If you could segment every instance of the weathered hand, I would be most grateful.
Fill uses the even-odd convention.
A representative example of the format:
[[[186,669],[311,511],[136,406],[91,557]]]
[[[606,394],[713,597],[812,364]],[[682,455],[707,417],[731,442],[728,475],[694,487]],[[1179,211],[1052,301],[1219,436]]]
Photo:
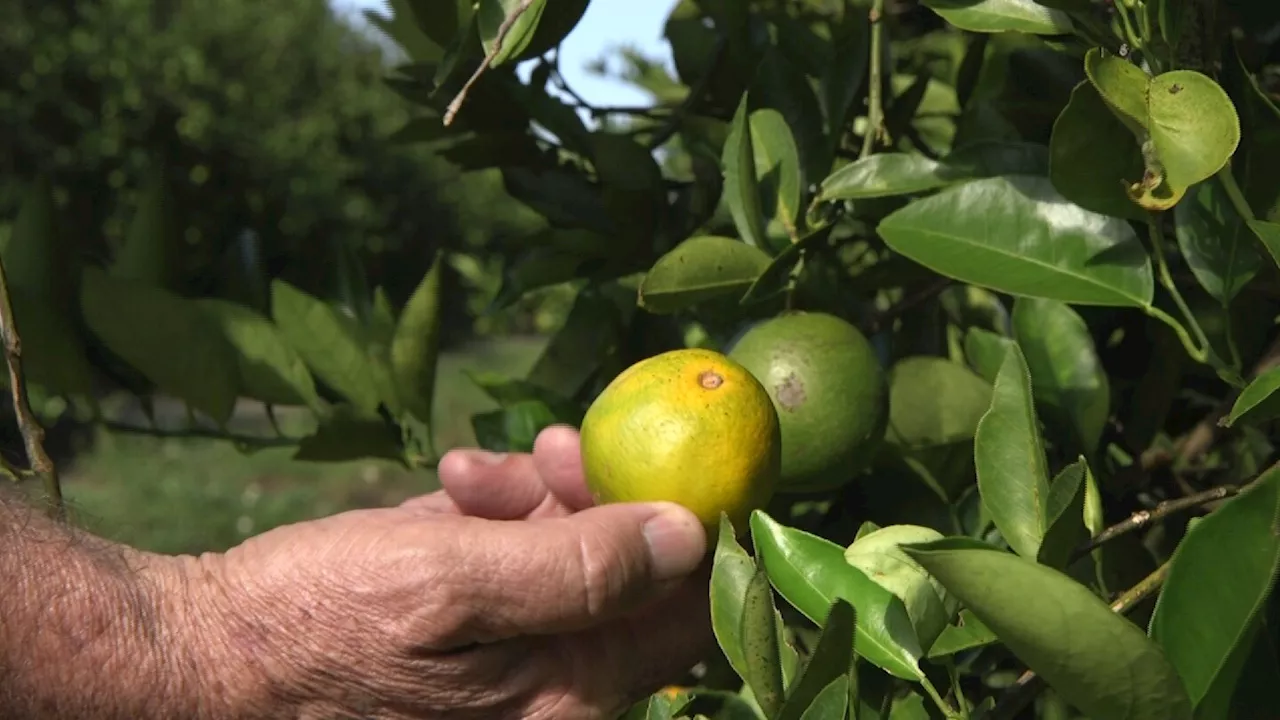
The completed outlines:
[[[354,511],[269,531],[220,556],[201,558],[190,592],[202,613],[190,622],[214,643],[220,683],[238,703],[265,717],[458,718],[543,718],[561,720],[611,718],[628,703],[672,680],[695,662],[710,641],[704,556],[707,541],[694,515],[675,505],[630,504],[593,507],[582,478],[577,434],[569,428],[551,428],[539,437],[534,453],[495,457],[476,451],[452,451],[440,461],[442,490],[389,509]]]

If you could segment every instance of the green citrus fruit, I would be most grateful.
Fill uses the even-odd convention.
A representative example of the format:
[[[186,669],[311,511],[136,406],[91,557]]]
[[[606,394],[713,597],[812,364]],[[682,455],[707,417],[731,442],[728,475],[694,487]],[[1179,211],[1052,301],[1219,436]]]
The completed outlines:
[[[761,322],[745,332],[728,353],[730,357],[748,369],[765,387],[779,415],[782,440],[782,464],[779,491],[809,492],[828,490],[847,483],[868,464],[885,434],[888,412],[888,387],[885,373],[870,342],[856,327],[833,315],[816,312],[792,312]]]
[[[764,507],[774,494],[780,467],[781,439],[777,414],[765,389],[746,369],[721,353],[702,349],[681,349],[660,354],[633,364],[609,383],[587,411],[581,425],[581,451],[587,483],[597,502],[673,501],[690,509],[714,537],[723,510],[740,534],[746,529],[751,511]]]

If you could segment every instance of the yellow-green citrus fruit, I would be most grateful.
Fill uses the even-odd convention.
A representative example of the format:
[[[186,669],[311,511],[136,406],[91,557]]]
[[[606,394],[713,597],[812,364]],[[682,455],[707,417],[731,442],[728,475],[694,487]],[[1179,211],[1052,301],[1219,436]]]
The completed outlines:
[[[747,330],[729,351],[729,355],[759,379],[776,407],[782,434],[782,466],[778,492],[815,492],[833,489],[849,482],[869,463],[884,437],[888,414],[888,386],[885,373],[870,342],[856,327],[833,315],[816,312],[790,312],[762,322]]]
[[[765,389],[745,368],[719,352],[702,349],[682,349],[666,352],[635,363],[610,382],[587,410],[580,428],[582,456],[587,485],[598,503],[672,501],[690,509],[714,538],[723,510],[740,535],[746,528],[751,511],[764,507],[773,495],[781,466],[781,438],[777,414]]]

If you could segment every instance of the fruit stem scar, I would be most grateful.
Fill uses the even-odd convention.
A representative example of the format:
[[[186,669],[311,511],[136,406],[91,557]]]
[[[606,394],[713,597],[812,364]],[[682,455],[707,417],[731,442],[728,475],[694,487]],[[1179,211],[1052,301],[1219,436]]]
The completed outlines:
[[[699,384],[706,389],[715,389],[723,384],[723,377],[719,374],[712,370],[706,370],[698,375]]]

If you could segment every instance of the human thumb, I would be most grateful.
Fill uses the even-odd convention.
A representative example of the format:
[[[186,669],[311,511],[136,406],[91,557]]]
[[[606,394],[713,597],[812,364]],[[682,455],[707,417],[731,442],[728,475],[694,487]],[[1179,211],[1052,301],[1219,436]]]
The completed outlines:
[[[706,555],[708,539],[699,519],[687,509],[673,503],[624,503],[598,506],[564,517],[518,522],[493,523],[475,534],[467,568],[459,569],[470,577],[456,579],[472,589],[465,604],[474,610],[468,622],[472,642],[485,642],[522,635],[570,632],[587,628],[619,616],[672,589],[699,567]]]

